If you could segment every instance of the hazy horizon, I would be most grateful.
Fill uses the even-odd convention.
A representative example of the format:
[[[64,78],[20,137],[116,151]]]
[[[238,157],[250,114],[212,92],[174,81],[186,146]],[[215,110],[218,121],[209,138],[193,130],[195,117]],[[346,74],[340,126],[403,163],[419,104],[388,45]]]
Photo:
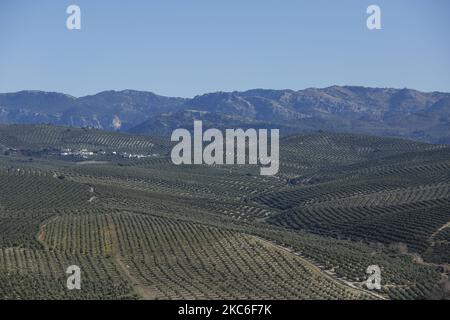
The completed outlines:
[[[196,95],[192,96],[170,95],[165,95],[155,91],[156,90],[141,90],[129,88],[119,89],[108,89],[83,95],[74,95],[69,92],[64,92],[52,90],[28,89],[17,90],[17,91],[0,92],[0,94],[15,94],[21,92],[34,92],[57,93],[62,94],[76,98],[80,98],[88,96],[92,96],[104,92],[117,92],[132,91],[152,93],[159,96],[175,98],[191,99],[198,96],[215,93],[222,93],[245,92],[255,90],[270,90],[281,91],[288,90],[296,92],[310,89],[314,89],[321,90],[333,87],[345,87],[377,89],[410,90],[418,91],[424,93],[450,93],[450,91],[438,91],[440,90],[423,91],[415,88],[403,87],[405,88],[393,87],[370,86],[356,85],[328,85],[330,86],[318,87],[307,87],[298,89],[292,88],[282,88],[278,89],[274,88],[251,88],[240,90],[232,90],[228,91],[222,90],[207,92],[200,93]]]

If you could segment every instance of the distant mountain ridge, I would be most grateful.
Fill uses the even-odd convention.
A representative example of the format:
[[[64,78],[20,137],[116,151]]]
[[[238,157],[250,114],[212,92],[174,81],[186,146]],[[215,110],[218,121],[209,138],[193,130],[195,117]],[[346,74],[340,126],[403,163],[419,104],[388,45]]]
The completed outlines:
[[[0,94],[0,123],[49,123],[57,125],[66,125],[78,127],[88,126],[108,130],[115,130],[119,129],[126,130],[155,115],[178,108],[184,103],[186,99],[160,96],[150,92],[127,90],[122,91],[104,91],[97,94],[76,98],[69,95],[54,92],[32,91],[22,91],[15,93]]]
[[[400,137],[436,143],[450,143],[450,93],[433,92],[426,93],[410,89],[372,88],[352,86],[334,86],[320,89],[312,88],[297,91],[287,90],[254,89],[242,92],[218,92],[201,95],[191,98],[180,98],[160,96],[151,92],[130,90],[116,91],[104,91],[97,94],[78,98],[60,93],[36,91],[28,91],[0,94],[0,123],[47,123],[80,127],[88,126],[108,130],[117,130],[148,134],[169,134],[177,127],[191,127],[194,119],[203,120],[206,127],[251,127],[280,128],[283,134],[309,132],[320,130]]]

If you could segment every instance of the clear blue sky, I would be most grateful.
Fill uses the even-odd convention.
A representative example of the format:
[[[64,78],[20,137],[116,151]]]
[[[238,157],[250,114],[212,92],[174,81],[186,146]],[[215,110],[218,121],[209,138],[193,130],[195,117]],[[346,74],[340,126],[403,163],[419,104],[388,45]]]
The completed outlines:
[[[348,84],[381,87],[413,88],[426,91],[450,91],[450,0],[397,0],[393,1],[365,0],[176,0],[143,1],[87,0],[55,1],[0,0],[0,93],[30,89],[62,92],[78,96],[109,90],[133,89],[153,91],[164,95],[189,97],[207,92],[241,90],[253,88],[298,89]],[[80,5],[82,14],[82,29],[78,31],[66,30],[66,7],[71,4]],[[371,4],[378,4],[382,11],[382,30],[369,31],[366,26],[366,7]]]

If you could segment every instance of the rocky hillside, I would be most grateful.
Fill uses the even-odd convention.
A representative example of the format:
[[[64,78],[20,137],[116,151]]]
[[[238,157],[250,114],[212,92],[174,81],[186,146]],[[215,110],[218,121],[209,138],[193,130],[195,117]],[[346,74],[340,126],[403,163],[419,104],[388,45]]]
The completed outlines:
[[[193,119],[203,119],[207,127],[279,127],[282,133],[307,132],[320,130],[370,134],[375,135],[401,137],[430,142],[450,143],[450,94],[437,92],[427,93],[409,89],[373,88],[343,86],[334,86],[321,89],[311,88],[297,91],[256,89],[243,92],[218,92],[197,96],[191,99],[164,97],[153,93],[129,90],[119,91],[105,91],[94,95],[77,98],[63,94],[34,91],[24,91],[16,93],[0,94],[0,123],[49,123],[81,127],[88,126],[110,130],[130,131],[135,133],[170,134],[174,128],[192,126]]]

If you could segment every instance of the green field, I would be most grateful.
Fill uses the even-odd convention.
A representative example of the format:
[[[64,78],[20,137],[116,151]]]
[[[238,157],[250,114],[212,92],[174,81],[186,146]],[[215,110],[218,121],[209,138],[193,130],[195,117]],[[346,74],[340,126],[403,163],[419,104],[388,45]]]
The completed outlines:
[[[242,165],[229,166],[173,165],[169,157],[171,146],[169,138],[126,134],[44,125],[0,125],[0,298],[5,299],[434,299],[449,298],[450,242],[450,147],[397,139],[345,134],[322,133],[284,137],[280,142],[280,173],[275,177],[259,176],[259,167]],[[382,271],[382,290],[369,291],[365,288],[366,267],[378,264]],[[66,268],[74,263],[82,269],[82,290],[66,289]]]

